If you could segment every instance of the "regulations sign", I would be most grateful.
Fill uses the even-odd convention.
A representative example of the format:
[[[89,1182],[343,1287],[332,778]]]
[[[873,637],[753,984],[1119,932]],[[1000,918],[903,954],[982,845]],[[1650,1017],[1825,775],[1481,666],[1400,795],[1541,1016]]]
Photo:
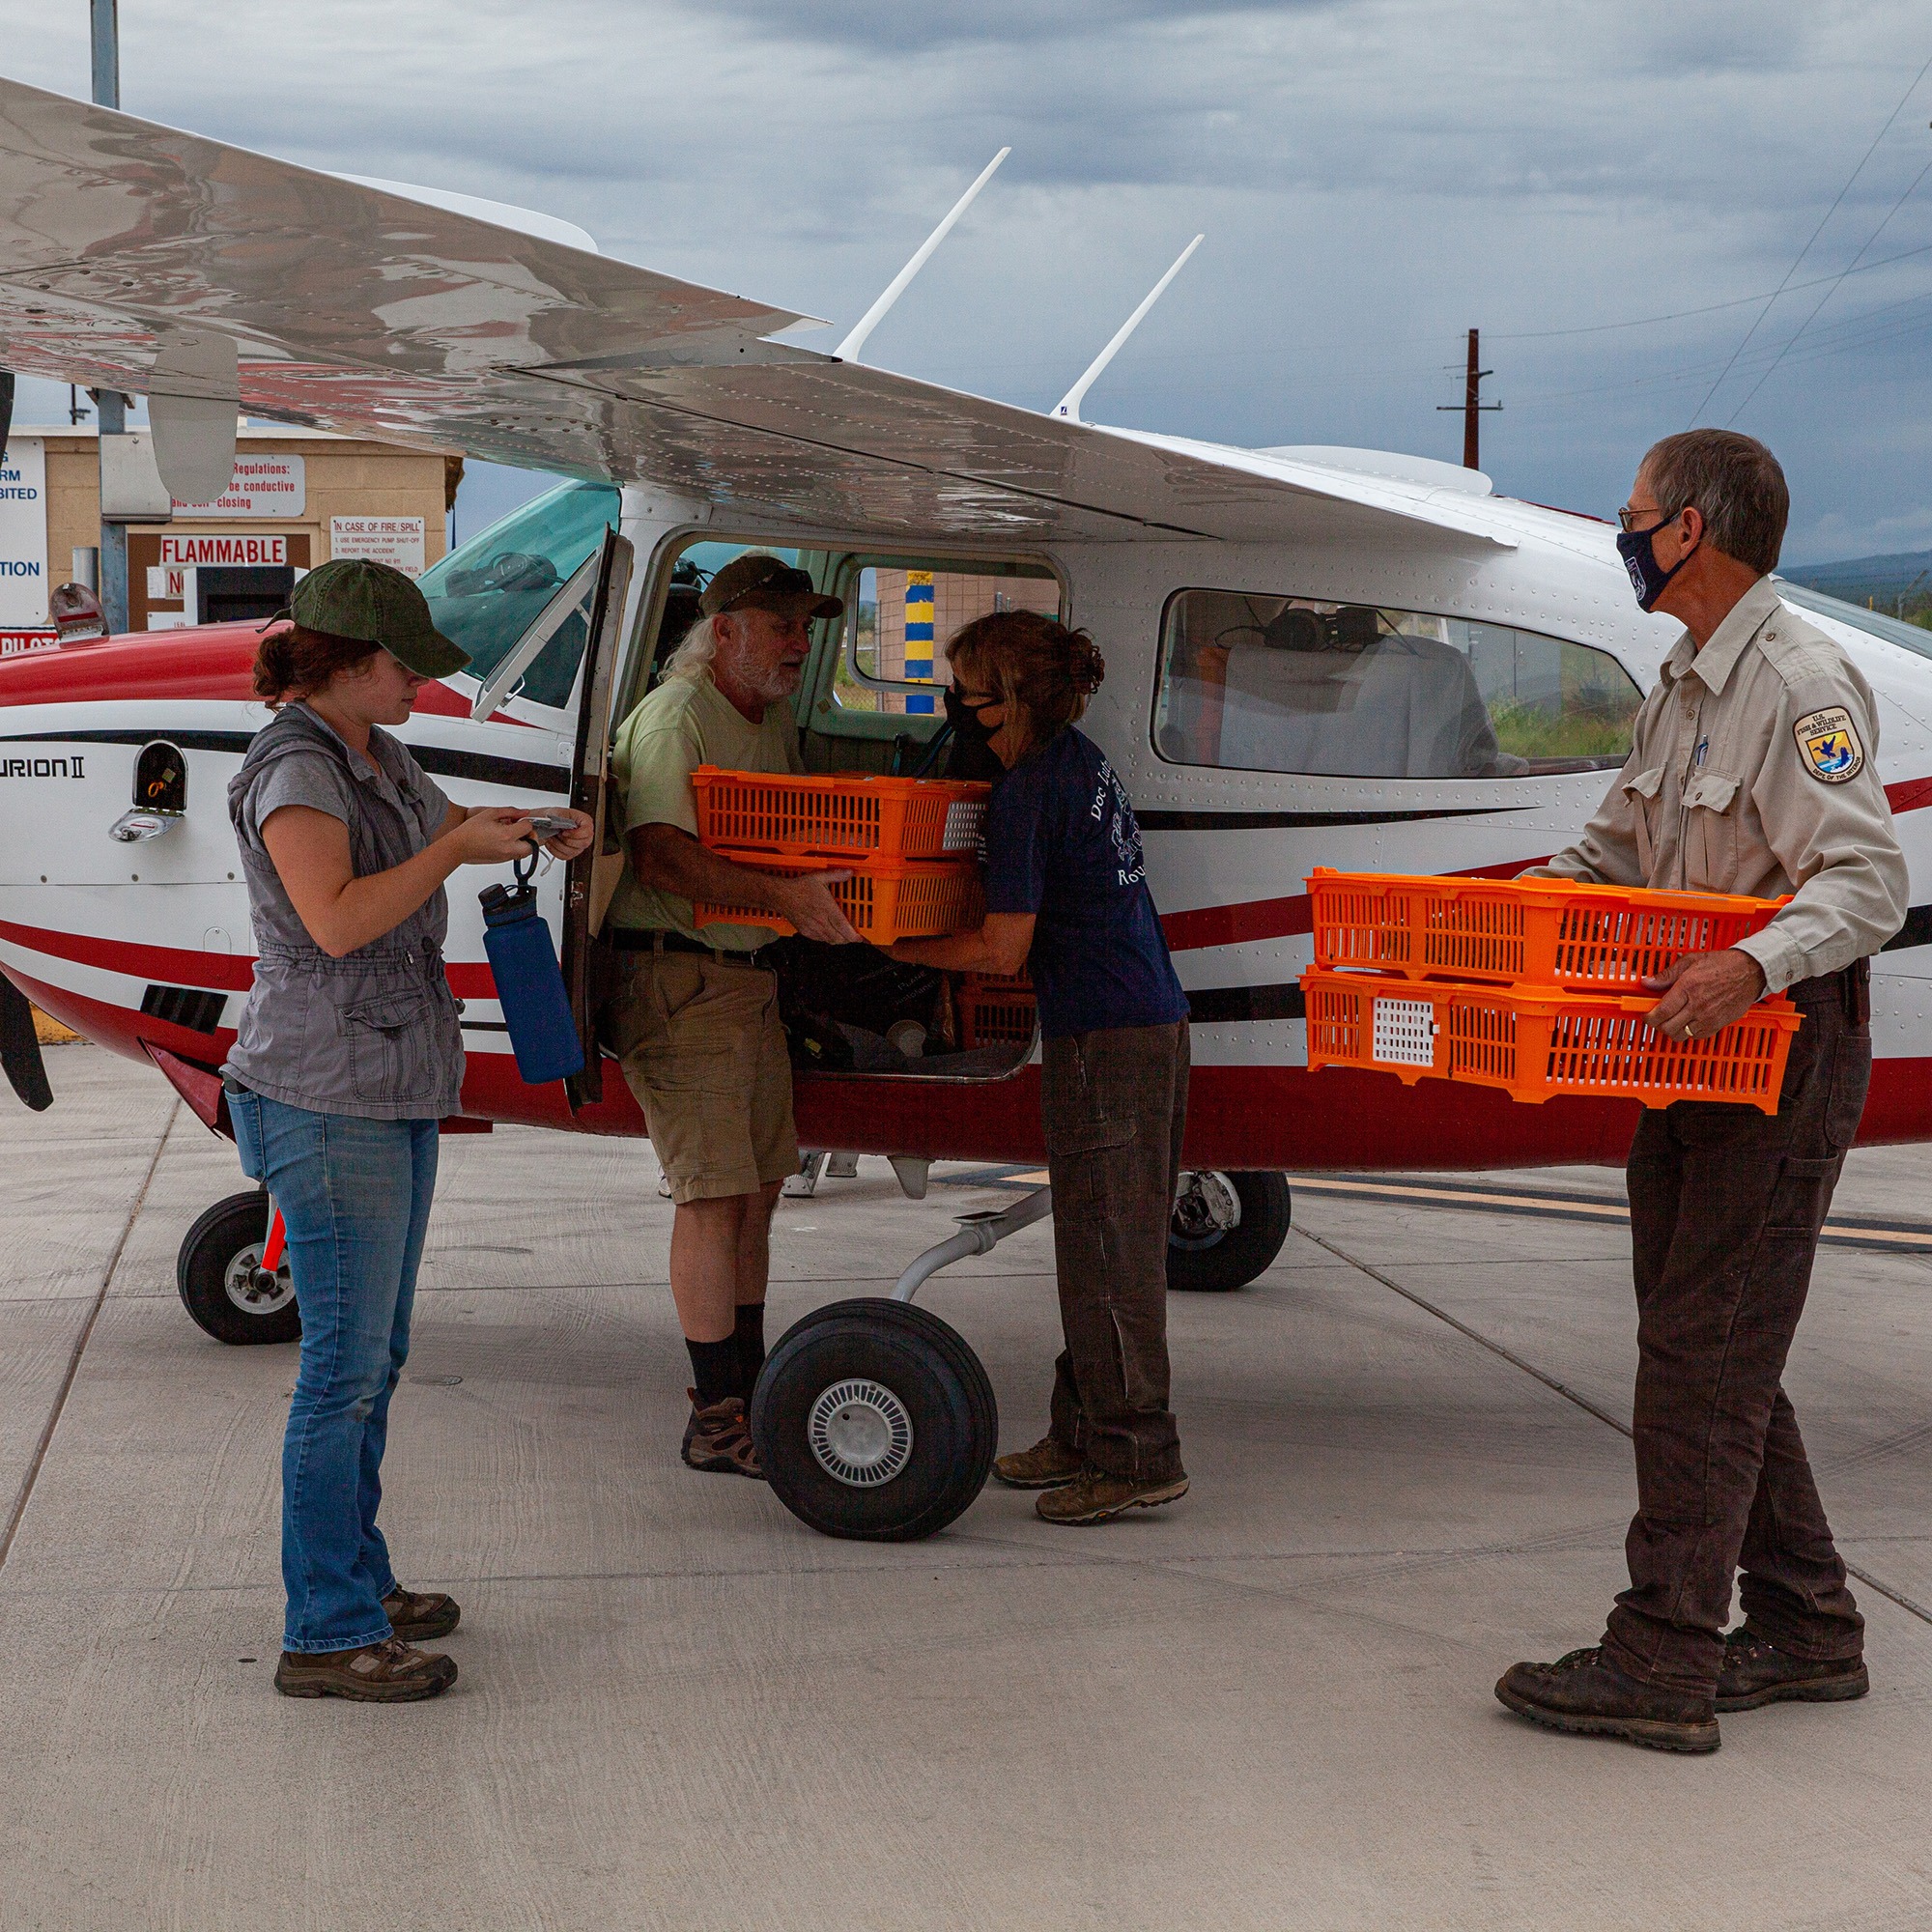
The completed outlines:
[[[419,517],[338,516],[330,518],[330,554],[332,557],[363,558],[386,564],[413,578],[425,568],[425,522]]]
[[[49,619],[44,443],[37,437],[11,437],[0,470],[0,630],[29,630],[46,626]]]
[[[175,503],[175,515],[184,518],[295,518],[305,513],[305,460],[298,455],[259,455],[244,453],[239,455],[229,487],[213,502],[198,504]]]

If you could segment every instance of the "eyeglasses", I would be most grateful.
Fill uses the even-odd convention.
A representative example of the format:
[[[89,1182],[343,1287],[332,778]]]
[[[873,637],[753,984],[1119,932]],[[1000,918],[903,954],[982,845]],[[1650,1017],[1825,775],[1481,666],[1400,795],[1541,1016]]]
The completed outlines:
[[[1659,510],[1634,510],[1626,505],[1617,511],[1617,520],[1621,530],[1626,533],[1633,533],[1637,529],[1639,518],[1654,517],[1655,521],[1642,526],[1647,530],[1654,530],[1682,512]]]

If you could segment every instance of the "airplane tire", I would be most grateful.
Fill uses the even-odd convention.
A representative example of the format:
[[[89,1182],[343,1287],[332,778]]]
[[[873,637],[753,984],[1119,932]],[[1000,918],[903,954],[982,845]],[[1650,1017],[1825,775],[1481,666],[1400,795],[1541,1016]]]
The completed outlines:
[[[298,1340],[301,1321],[290,1278],[286,1252],[273,1283],[262,1282],[259,1264],[269,1227],[269,1196],[258,1188],[228,1197],[208,1208],[191,1227],[178,1251],[177,1283],[182,1301],[196,1323],[211,1337],[229,1345],[277,1344]]]
[[[797,1518],[822,1534],[856,1540],[909,1541],[930,1536],[955,1520],[976,1498],[989,1475],[999,1432],[992,1386],[977,1355],[953,1328],[923,1308],[884,1298],[864,1297],[829,1304],[803,1318],[776,1344],[760,1377],[751,1406],[751,1431],[772,1491]]]
[[[1291,1226],[1291,1194],[1285,1176],[1274,1171],[1208,1172],[1185,1175],[1171,1229],[1167,1275],[1169,1291],[1228,1292],[1245,1287],[1274,1263]],[[1227,1194],[1231,1192],[1238,1213],[1231,1225],[1226,1225]]]

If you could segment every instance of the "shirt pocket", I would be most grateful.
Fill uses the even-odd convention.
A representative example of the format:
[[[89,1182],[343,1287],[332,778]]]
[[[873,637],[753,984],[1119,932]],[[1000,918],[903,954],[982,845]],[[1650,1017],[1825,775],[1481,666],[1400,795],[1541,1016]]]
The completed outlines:
[[[1646,884],[1651,882],[1654,869],[1658,802],[1664,776],[1664,769],[1660,766],[1635,775],[1624,782],[1623,789],[1632,816],[1639,865]]]
[[[1739,840],[1737,820],[1742,795],[1742,781],[1732,775],[1703,770],[1690,779],[1684,791],[1685,818],[1684,872],[1687,889],[1727,893],[1733,889],[1737,874]]]
[[[428,1101],[437,1095],[440,1068],[430,987],[420,985],[399,988],[363,999],[339,1009],[338,1026],[349,1046],[351,1085],[356,1098],[380,1104],[398,1105]]]

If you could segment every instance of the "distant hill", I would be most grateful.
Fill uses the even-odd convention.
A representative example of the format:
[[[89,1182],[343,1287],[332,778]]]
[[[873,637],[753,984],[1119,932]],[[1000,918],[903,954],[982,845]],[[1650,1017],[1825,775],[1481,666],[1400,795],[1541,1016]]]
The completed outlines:
[[[1807,566],[1779,566],[1778,575],[1789,581],[1858,605],[1869,604],[1889,612],[1902,595],[1914,606],[1932,601],[1932,549],[1916,553],[1883,554]]]

